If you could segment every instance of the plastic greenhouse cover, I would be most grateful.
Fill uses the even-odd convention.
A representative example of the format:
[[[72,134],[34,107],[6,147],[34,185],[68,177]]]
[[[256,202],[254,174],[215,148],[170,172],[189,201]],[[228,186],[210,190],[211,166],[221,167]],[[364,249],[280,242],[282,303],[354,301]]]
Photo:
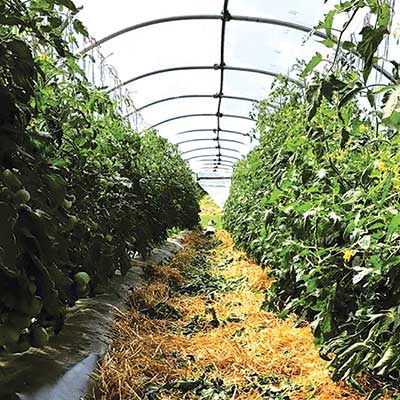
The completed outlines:
[[[308,38],[307,32],[286,25],[296,24],[311,28],[315,26],[333,6],[335,2],[318,0],[287,0],[279,2],[275,0],[229,0],[228,5],[229,13],[234,16],[248,16],[277,20],[276,24],[257,23],[233,20],[226,22],[224,60],[226,66],[235,70],[224,70],[223,95],[246,98],[242,100],[223,98],[221,103],[220,134],[219,150],[215,130],[218,125],[217,111],[219,100],[212,97],[220,91],[221,71],[212,67],[221,63],[221,19],[176,21],[157,24],[128,32],[101,44],[100,49],[107,62],[115,67],[122,82],[133,81],[126,85],[136,109],[140,110],[137,127],[139,131],[155,125],[160,134],[180,146],[183,158],[188,158],[192,169],[200,176],[231,176],[232,167],[218,166],[214,172],[214,160],[219,152],[233,162],[241,158],[257,144],[246,135],[255,128],[255,122],[248,119],[254,107],[252,100],[261,100],[267,96],[275,74],[285,74],[296,80],[296,75],[290,70],[297,59],[309,59],[319,50],[323,55],[327,51],[319,42],[317,37]],[[111,3],[105,0],[78,0],[77,4],[83,7],[80,17],[96,40],[133,25],[160,18],[189,15],[210,15],[220,17],[224,4],[224,0],[115,0]],[[222,205],[227,197],[230,180],[200,181],[201,185]],[[201,69],[163,72],[140,78],[141,75],[177,67],[201,67]],[[186,97],[149,105],[156,101],[178,96]],[[235,68],[262,70],[266,73],[239,71]],[[378,74],[374,79],[383,79]],[[193,114],[200,114],[193,117],[185,117]],[[183,116],[168,122],[163,121]]]

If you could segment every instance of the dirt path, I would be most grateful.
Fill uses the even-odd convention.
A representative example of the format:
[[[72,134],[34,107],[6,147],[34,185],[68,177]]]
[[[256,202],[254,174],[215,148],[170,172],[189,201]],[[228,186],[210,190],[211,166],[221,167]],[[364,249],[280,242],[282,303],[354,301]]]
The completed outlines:
[[[362,399],[344,385],[332,383],[328,376],[327,363],[320,359],[314,347],[312,335],[308,326],[295,327],[295,319],[282,320],[272,313],[260,311],[268,284],[264,271],[235,249],[227,232],[219,232],[216,238],[207,241],[200,233],[192,232],[186,239],[183,250],[166,266],[153,267],[147,271],[149,281],[145,288],[131,293],[129,299],[130,311],[118,311],[116,315],[115,340],[101,367],[99,378],[104,400],[127,399],[154,400],[172,399],[230,400],[259,399],[291,400],[318,399]]]

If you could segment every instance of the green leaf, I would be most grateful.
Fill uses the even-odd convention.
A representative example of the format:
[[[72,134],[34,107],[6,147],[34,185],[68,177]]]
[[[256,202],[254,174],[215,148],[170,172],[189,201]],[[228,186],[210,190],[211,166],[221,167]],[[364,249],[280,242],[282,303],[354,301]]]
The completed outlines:
[[[321,43],[324,45],[329,48],[333,48],[335,45],[335,41],[334,41],[331,39],[328,38],[320,42]]]
[[[393,234],[399,226],[400,224],[400,214],[396,214],[392,219],[388,227],[386,236],[386,240],[390,240]]]
[[[276,203],[282,195],[283,194],[281,190],[280,190],[276,187],[275,187],[272,192],[270,197],[268,201],[271,204]]]
[[[313,71],[316,66],[322,62],[322,56],[321,54],[317,52],[316,55],[314,55],[300,75],[300,76],[303,80],[309,73]]]
[[[389,33],[386,27],[380,27],[376,29],[369,26],[365,26],[360,33],[363,39],[358,43],[357,47],[357,51],[360,56],[364,62],[363,75],[365,83],[367,81],[371,71],[374,64],[374,56],[380,44],[386,35]]]
[[[332,34],[332,27],[334,19],[338,10],[334,9],[330,11],[329,11],[326,17],[324,22],[321,27],[326,29],[325,30],[326,34],[327,34],[328,38],[330,38]]]
[[[310,85],[307,89],[307,90],[306,94],[308,103],[307,105],[308,117],[307,115],[308,121],[311,121],[314,116],[315,116],[323,98],[321,91],[321,85]]]
[[[73,23],[74,29],[79,33],[85,37],[87,37],[89,36],[88,32],[86,28],[80,20],[75,19]]]
[[[339,102],[338,109],[342,108],[359,93],[363,90],[363,87],[358,87],[354,88],[349,91],[342,96]]]
[[[322,95],[326,98],[331,102],[332,102],[333,98],[333,94],[338,91],[341,91],[347,87],[346,83],[338,79],[332,74],[331,74],[328,79],[323,80],[321,86],[321,91]]]
[[[75,5],[72,0],[56,0],[57,4],[61,5],[66,7],[75,13],[79,11]]]
[[[354,43],[350,41],[344,41],[342,44],[342,48],[348,51],[349,51],[353,50],[356,46],[355,43]]]

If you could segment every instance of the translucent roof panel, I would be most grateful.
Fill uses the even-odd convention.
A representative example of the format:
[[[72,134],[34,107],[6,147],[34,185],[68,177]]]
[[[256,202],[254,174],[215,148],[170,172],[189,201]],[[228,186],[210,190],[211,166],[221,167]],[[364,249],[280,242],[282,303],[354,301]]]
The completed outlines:
[[[217,39],[220,34],[220,23],[216,21],[180,21],[171,23],[160,24],[153,27],[148,27],[127,33],[107,42],[102,45],[102,51],[109,63],[118,66],[118,73],[121,79],[125,81],[142,74],[160,69],[172,67],[198,65],[213,66],[219,56],[219,40]]]
[[[194,0],[170,0],[166,1],[160,0],[113,0],[112,2],[105,0],[75,0],[76,4],[84,7],[80,14],[81,18],[90,29],[91,35],[98,39],[128,26],[150,20],[178,15],[205,14],[209,14],[220,13],[223,6],[223,1],[207,0],[198,1]]]
[[[131,83],[127,87],[131,93],[131,96],[137,108],[144,106],[149,103],[165,98],[176,96],[201,94],[208,95],[214,95],[219,84],[219,75],[217,71],[211,71],[199,70],[197,71],[176,71],[147,77]],[[154,114],[157,115],[156,109],[153,109]],[[170,103],[178,107],[177,103]],[[164,102],[164,107],[168,104]],[[184,103],[179,103],[181,105]]]
[[[139,132],[154,126],[160,134],[179,146],[183,158],[187,159],[195,172],[202,176],[231,174],[232,164],[246,155],[258,142],[245,136],[255,128],[255,121],[249,120],[250,113],[254,110],[254,102],[267,97],[272,83],[277,74],[289,75],[294,81],[298,78],[292,67],[298,59],[307,60],[318,51],[325,56],[328,50],[318,42],[322,39],[315,36],[307,40],[310,31],[335,4],[318,0],[287,0],[279,2],[275,0],[228,0],[228,9],[231,19],[223,23],[221,15],[225,0],[115,0],[111,3],[105,0],[77,0],[77,4],[83,7],[80,16],[98,45],[93,44],[103,55],[103,62],[116,68],[119,79],[102,79],[101,74],[97,73],[96,82],[100,79],[114,97],[128,93],[137,109],[126,113]],[[227,195],[230,181],[212,180],[200,183],[222,204]],[[220,152],[223,165],[214,174],[215,160]],[[353,22],[358,26],[351,31],[358,32],[362,19]],[[225,41],[222,43],[222,27],[225,23]],[[93,54],[93,48],[87,54]]]
[[[316,51],[326,52],[326,48],[315,41],[303,42],[307,36],[305,32],[285,27],[266,24],[238,21],[232,21],[227,26],[227,37],[226,41],[227,49],[227,58],[229,62],[240,67],[248,67],[265,70],[274,74],[287,74],[297,59],[308,59],[312,57]],[[297,78],[294,74],[292,77]]]
[[[217,107],[217,100],[212,98],[189,98],[185,99],[181,99],[160,104],[144,109],[141,113],[145,120],[155,124],[164,120],[175,117],[192,114],[215,114]],[[171,126],[184,125],[195,123],[197,127],[199,121],[190,121],[179,120],[176,122],[171,122],[164,126],[160,126],[158,130],[165,132],[167,137],[168,137],[175,132],[171,130]],[[157,120],[153,119],[156,114]],[[211,125],[215,125],[212,122]]]
[[[170,138],[179,133],[190,130],[197,130],[202,129],[215,128],[216,124],[216,116],[199,116],[201,117],[183,118],[166,123],[157,127],[158,130],[163,137]],[[171,117],[180,116],[180,110],[176,109]],[[192,137],[198,137],[202,136],[201,132],[193,132]],[[154,124],[160,122],[160,119],[154,120]]]
[[[323,14],[329,11],[333,6],[333,4],[326,4],[321,0],[308,0],[304,1],[294,0],[287,0],[279,2],[275,0],[253,0],[249,1],[241,0],[229,0],[229,10],[232,15],[255,15],[262,18],[272,18],[284,21],[310,26],[314,26],[323,18]]]

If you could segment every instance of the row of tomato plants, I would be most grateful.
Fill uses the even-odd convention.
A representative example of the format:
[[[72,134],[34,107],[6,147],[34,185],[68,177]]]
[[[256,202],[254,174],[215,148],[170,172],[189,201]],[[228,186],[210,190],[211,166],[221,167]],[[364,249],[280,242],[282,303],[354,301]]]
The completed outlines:
[[[370,383],[375,381],[395,387],[400,379],[400,255],[399,251],[400,227],[400,102],[397,63],[393,63],[393,81],[379,86],[379,93],[385,92],[383,112],[376,103],[377,86],[370,84],[369,77],[379,44],[388,32],[391,11],[389,3],[371,1],[344,2],[335,8],[319,26],[327,35],[326,45],[334,50],[334,59],[324,61],[320,53],[299,70],[305,85],[301,87],[282,78],[276,82],[268,98],[260,104],[258,124],[260,143],[235,169],[229,198],[225,206],[224,223],[237,245],[267,268],[272,279],[272,286],[266,293],[264,307],[285,317],[294,312],[302,319],[309,321],[322,357],[331,361],[333,380],[346,380],[365,392],[358,377],[368,375]],[[367,9],[376,21],[376,25],[362,31],[360,41],[343,43],[340,36],[334,36],[332,27],[337,13],[344,12],[352,15]],[[383,393],[381,385],[369,388],[371,398],[379,397]],[[327,64],[317,70],[316,66],[322,62]],[[360,106],[369,100],[368,108]],[[359,68],[358,58],[364,61]],[[349,25],[347,20],[343,32]]]
[[[105,291],[108,283],[118,269],[123,275],[130,267],[132,256],[139,253],[145,255],[156,244],[166,238],[169,229],[193,227],[198,223],[198,191],[188,164],[182,160],[176,147],[152,132],[139,136],[121,115],[119,108],[104,91],[89,83],[78,63],[79,58],[70,51],[79,36],[87,36],[87,32],[76,16],[79,11],[70,0],[6,0],[0,3],[0,197],[0,352],[22,352],[33,346],[42,346],[61,329],[66,311],[80,297]]]

